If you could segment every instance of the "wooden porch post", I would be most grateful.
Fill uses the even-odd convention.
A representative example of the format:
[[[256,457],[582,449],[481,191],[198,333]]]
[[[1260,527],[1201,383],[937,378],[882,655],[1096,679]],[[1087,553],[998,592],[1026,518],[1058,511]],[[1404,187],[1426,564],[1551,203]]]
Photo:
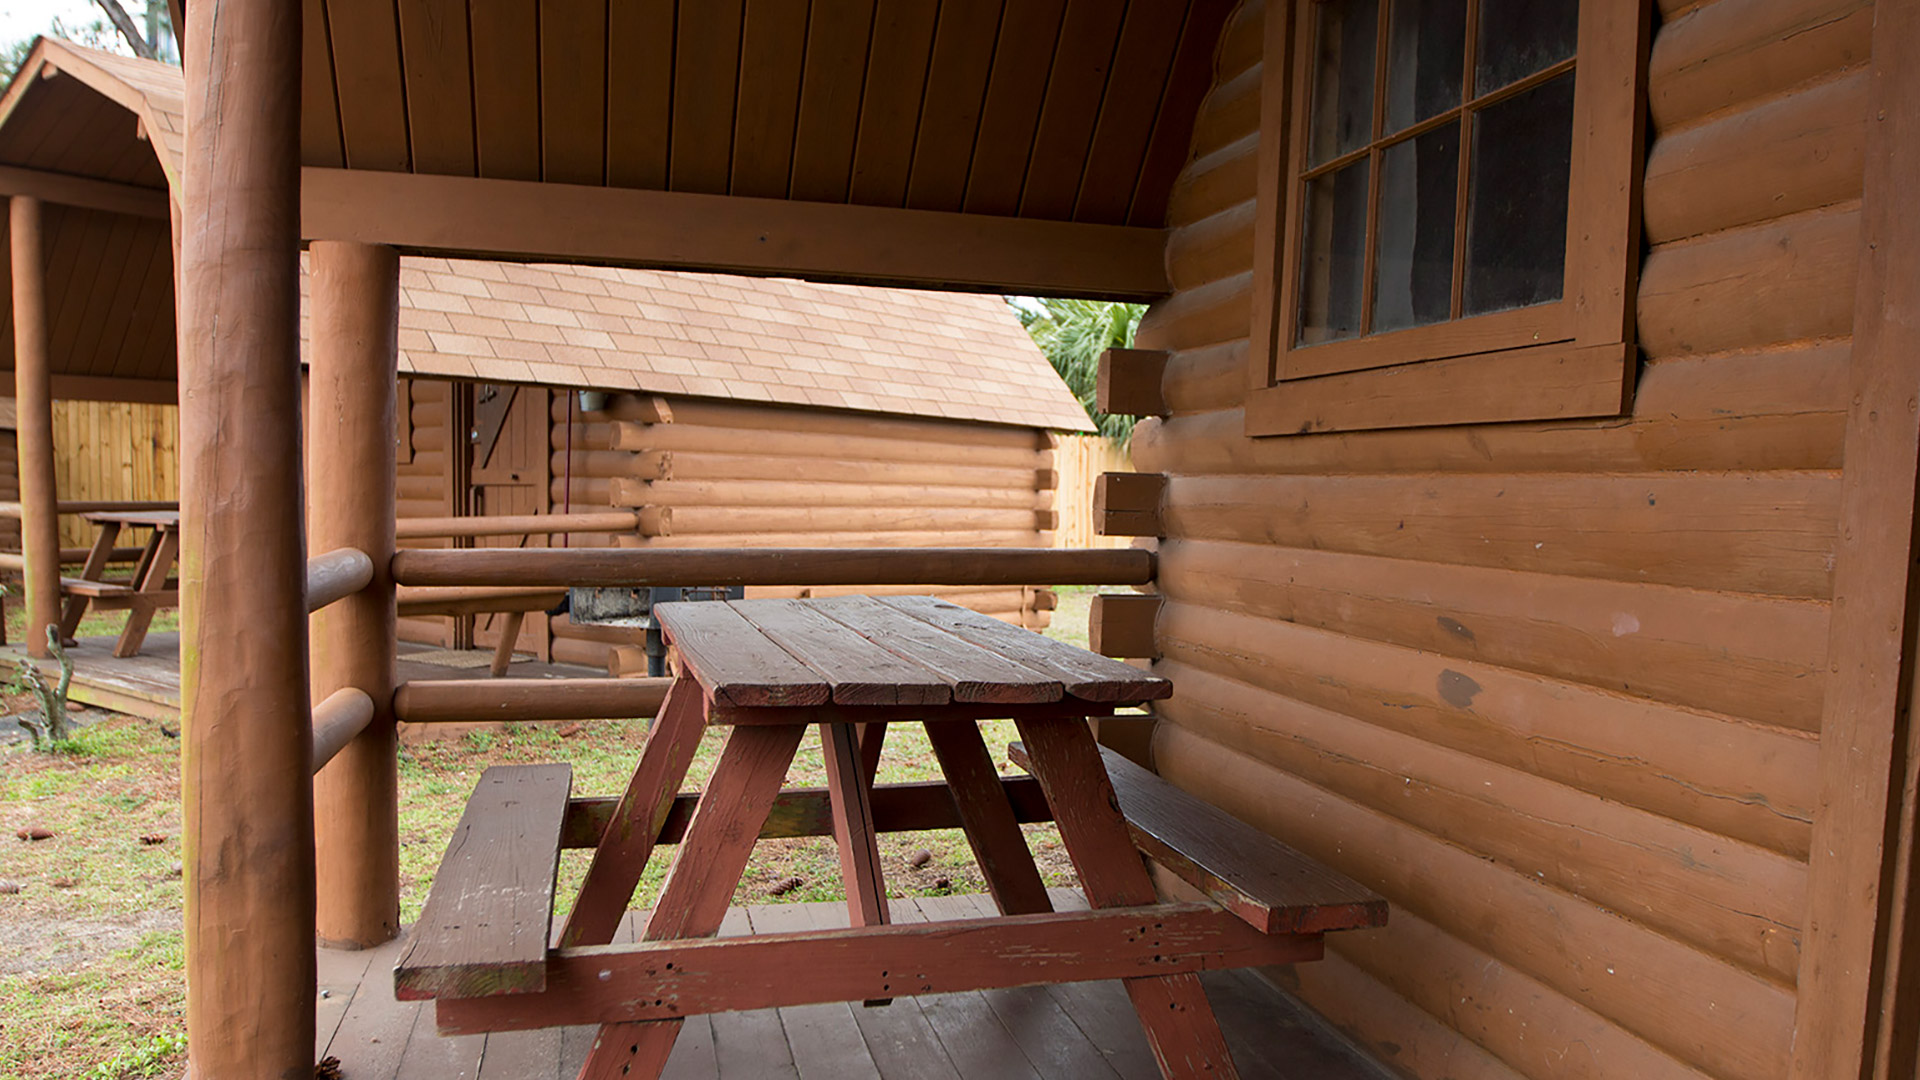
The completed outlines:
[[[182,536],[182,777],[189,1073],[200,1078],[311,1078],[315,1035],[314,854],[298,366],[300,6],[273,0],[196,0],[189,8],[184,54],[187,134],[181,202],[180,341]]]
[[[59,545],[42,226],[42,204],[38,199],[21,196],[9,199],[19,482],[22,511],[22,550],[24,555],[27,625],[24,636],[29,657],[48,657],[45,626],[59,621]]]
[[[398,933],[397,743],[391,704],[394,676],[396,597],[388,566],[395,545],[396,473],[395,422],[399,259],[394,249],[347,242],[314,242],[310,248],[311,343],[308,397],[310,550],[316,554],[342,547],[356,548],[371,556],[376,574],[369,587],[314,614],[311,623],[314,701],[346,686],[362,689],[377,703],[374,722],[316,775],[314,782],[318,879],[318,936],[328,945],[362,948],[388,941]]]

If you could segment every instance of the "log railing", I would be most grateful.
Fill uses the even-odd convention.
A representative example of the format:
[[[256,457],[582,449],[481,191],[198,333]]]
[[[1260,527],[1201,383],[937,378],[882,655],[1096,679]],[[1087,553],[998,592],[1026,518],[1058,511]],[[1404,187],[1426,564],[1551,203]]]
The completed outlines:
[[[394,696],[395,718],[412,723],[538,721],[641,718],[656,716],[672,678],[612,678],[522,679],[493,678],[482,680],[433,679],[403,683]]]
[[[819,586],[842,585],[1129,585],[1150,583],[1154,579],[1155,556],[1142,549],[1085,550],[1022,548],[926,548],[604,549],[477,549],[401,550],[392,558],[392,576],[401,586],[628,587],[689,584]]]
[[[373,581],[374,565],[368,554],[354,548],[341,548],[308,559],[306,597],[308,613],[313,612],[367,587]]]
[[[313,772],[317,773],[345,746],[369,725],[375,713],[375,703],[367,693],[357,688],[347,687],[336,691],[312,709]]]
[[[178,502],[147,500],[96,500],[92,501],[63,501],[56,504],[56,512],[61,515],[76,515],[101,512],[148,511],[179,511]],[[21,519],[23,515],[22,503],[17,501],[0,501],[0,519]]]

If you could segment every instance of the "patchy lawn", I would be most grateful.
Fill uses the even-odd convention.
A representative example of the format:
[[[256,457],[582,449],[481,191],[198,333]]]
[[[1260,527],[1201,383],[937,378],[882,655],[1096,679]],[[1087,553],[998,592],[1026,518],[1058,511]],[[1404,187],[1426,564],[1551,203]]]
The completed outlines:
[[[184,1065],[184,1003],[178,742],[156,723],[113,715],[82,730],[57,754],[37,754],[20,744],[0,748],[0,1080],[67,1078],[110,1080],[178,1076]],[[402,918],[416,919],[449,836],[479,773],[490,764],[571,761],[576,795],[621,793],[644,741],[644,721],[544,725],[516,725],[403,747],[400,761]],[[834,842],[825,837],[765,842],[758,846],[735,897],[737,903],[842,899]],[[896,896],[985,891],[964,839],[957,830],[884,835],[880,842],[890,893]],[[881,782],[938,779],[938,765],[918,725],[892,725],[881,764]],[[1048,885],[1073,884],[1071,869],[1053,826],[1025,827]],[[1084,646],[1089,589],[1063,589],[1049,634]],[[788,775],[789,787],[825,784],[818,738],[809,735]],[[559,908],[566,913],[587,866],[587,851],[563,852]],[[718,757],[726,733],[715,730],[703,741],[686,786],[702,786]],[[634,903],[644,908],[657,895],[672,849],[650,864]],[[1006,773],[1005,746],[1015,736],[1010,721],[982,724],[989,745]],[[81,634],[117,633],[121,615],[89,616]],[[0,686],[0,708],[9,713],[30,707],[29,698]],[[16,602],[7,605],[8,639],[17,641],[25,617]],[[174,628],[174,612],[156,617],[155,630]]]

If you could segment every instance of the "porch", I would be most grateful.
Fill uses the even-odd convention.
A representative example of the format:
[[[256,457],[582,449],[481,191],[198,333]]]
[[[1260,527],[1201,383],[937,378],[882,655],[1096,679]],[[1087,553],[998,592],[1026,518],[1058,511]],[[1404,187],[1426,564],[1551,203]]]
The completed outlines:
[[[1157,1077],[1159,1073],[1121,983],[1106,981],[896,999],[884,1008],[831,1004],[692,1017],[686,1023],[663,1075],[688,1080],[717,1077],[1041,1078]],[[356,1080],[575,1076],[595,1036],[594,1026],[449,1037],[436,1035],[431,1003],[395,1000],[391,972],[410,940],[406,937],[361,952],[319,948],[316,1059],[337,1058],[341,1075]],[[1213,971],[1202,978],[1242,1077],[1312,1077],[1318,1080],[1386,1080],[1390,1076],[1259,972]],[[846,926],[846,908],[834,902],[754,905],[729,909],[721,936]],[[985,896],[893,898],[892,913],[897,922],[943,921],[991,915],[995,909]],[[1060,911],[1086,908],[1077,890],[1049,890]],[[616,935],[616,943],[631,943],[645,913],[629,912]]]

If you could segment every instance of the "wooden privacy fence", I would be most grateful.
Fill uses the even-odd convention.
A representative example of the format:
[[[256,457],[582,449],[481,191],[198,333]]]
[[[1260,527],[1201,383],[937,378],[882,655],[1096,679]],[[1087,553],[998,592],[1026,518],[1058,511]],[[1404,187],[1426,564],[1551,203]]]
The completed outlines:
[[[172,501],[178,498],[178,407],[174,405],[94,401],[64,400],[54,402],[54,448],[57,491],[63,501]],[[95,527],[81,518],[64,515],[60,521],[60,541],[63,547],[86,547],[94,541]]]
[[[1054,546],[1060,548],[1111,548],[1131,546],[1131,538],[1124,536],[1104,536],[1096,534],[1093,524],[1093,505],[1096,482],[1103,473],[1135,471],[1127,447],[1099,435],[1060,435],[1055,458],[1057,474],[1056,505],[1059,523],[1054,535]]]

